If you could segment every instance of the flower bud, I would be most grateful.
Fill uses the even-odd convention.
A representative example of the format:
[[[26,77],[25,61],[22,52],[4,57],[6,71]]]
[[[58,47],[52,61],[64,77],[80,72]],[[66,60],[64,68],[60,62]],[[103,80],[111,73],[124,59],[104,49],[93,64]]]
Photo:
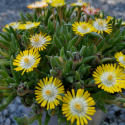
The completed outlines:
[[[81,62],[82,60],[82,56],[79,56],[81,55],[77,52],[73,52],[72,55],[73,53],[73,58],[72,62],[75,64],[77,64]]]
[[[125,99],[123,98],[116,98],[115,102],[116,101],[115,103],[117,107],[121,108],[125,108]]]
[[[26,86],[26,83],[22,83],[21,85],[20,83],[17,89],[17,93],[19,96],[23,96],[24,95],[28,92],[29,88],[27,84]]]
[[[48,110],[48,114],[51,116],[58,115],[59,113],[59,107],[55,107],[55,109],[50,109]]]
[[[44,108],[39,105],[41,104],[33,103],[31,107],[32,108],[32,112],[36,115],[40,114],[43,110],[43,109]]]
[[[62,75],[62,69],[58,67],[53,67],[55,68],[50,70],[50,74],[55,77],[59,77],[58,78]]]

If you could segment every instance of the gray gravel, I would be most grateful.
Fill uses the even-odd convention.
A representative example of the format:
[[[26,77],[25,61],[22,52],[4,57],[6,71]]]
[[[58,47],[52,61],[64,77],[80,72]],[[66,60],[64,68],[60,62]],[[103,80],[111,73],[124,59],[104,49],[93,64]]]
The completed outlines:
[[[28,9],[26,6],[33,2],[37,1],[35,0],[0,0],[0,30],[7,24],[18,20],[20,17],[20,15],[19,14],[21,9],[24,14],[27,12],[32,12],[32,10]],[[105,12],[107,12],[110,14],[108,15],[114,16],[114,15],[118,18],[123,18],[125,21],[125,0],[84,0],[90,3],[90,5],[94,6],[95,8],[99,8]],[[23,115],[23,107],[21,104],[19,99],[17,97],[4,111],[0,112],[0,125],[16,125],[15,120],[12,118],[16,116],[18,117]],[[109,108],[109,110],[107,114],[106,119],[99,125],[125,125],[125,109],[119,109],[117,106],[113,105]],[[71,0],[68,0],[68,1],[72,1]],[[75,1],[76,0],[72,0],[73,1]]]

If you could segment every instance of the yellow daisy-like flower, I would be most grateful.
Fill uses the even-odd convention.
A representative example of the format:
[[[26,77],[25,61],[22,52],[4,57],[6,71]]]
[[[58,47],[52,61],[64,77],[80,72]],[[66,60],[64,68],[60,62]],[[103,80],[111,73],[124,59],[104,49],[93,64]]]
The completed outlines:
[[[103,33],[103,31],[107,32],[109,35],[112,31],[112,27],[109,25],[112,25],[107,23],[110,22],[105,20],[107,19],[99,19],[95,18],[95,21],[91,22],[93,23],[93,27],[95,28],[95,32],[102,33]]]
[[[47,3],[50,4],[54,1],[52,0],[46,0]]]
[[[62,100],[62,96],[59,94],[63,94],[64,92],[64,86],[62,86],[62,84],[60,80],[56,78],[50,77],[49,80],[47,76],[46,79],[44,77],[42,82],[42,80],[39,81],[39,83],[37,83],[39,87],[36,86],[35,95],[36,95],[36,99],[38,102],[38,104],[41,103],[41,106],[44,107],[47,105],[47,110],[50,109],[54,109],[56,105],[57,106],[59,104],[59,100]]]
[[[117,52],[117,54],[116,52],[114,56],[119,63],[119,65],[125,68],[125,54],[124,56],[122,52]]]
[[[86,3],[82,0],[77,0],[77,2],[71,4],[71,6],[88,6],[89,4],[90,3]]]
[[[41,8],[41,9],[48,6],[48,4],[44,1],[38,2],[38,1],[34,3],[33,3],[28,6],[27,7],[27,8],[32,9]]]
[[[31,44],[31,48],[36,50],[40,50],[38,51],[45,49],[46,49],[47,44],[51,44],[47,41],[50,41],[51,39],[51,37],[49,36],[45,36],[47,35],[40,32],[39,34],[34,34],[36,35],[31,36],[30,40]]]
[[[7,28],[9,28],[10,25],[14,30],[17,29],[18,29],[18,28],[20,24],[21,23],[13,22],[4,26]],[[3,31],[5,31],[7,30],[3,28]]]
[[[93,73],[94,78],[95,82],[95,84],[98,84],[98,88],[105,89],[103,90],[111,93],[117,92],[121,92],[121,88],[124,88],[125,86],[125,75],[123,73],[123,69],[121,69],[118,65],[117,67],[115,63],[113,67],[113,64],[104,64],[106,65],[98,66],[97,68]]]
[[[52,7],[60,7],[65,5],[65,0],[53,0],[51,4]]]
[[[108,17],[106,18],[108,22],[114,18],[110,16],[106,16]]]
[[[78,120],[76,122],[77,125],[83,125],[85,124],[83,123],[88,124],[87,118],[88,120],[92,120],[90,116],[88,115],[94,115],[95,111],[96,113],[95,107],[91,107],[95,105],[95,103],[92,97],[88,97],[90,96],[90,92],[89,94],[88,91],[84,92],[84,89],[78,89],[77,94],[76,92],[76,96],[75,93],[74,89],[70,90],[72,91],[72,95],[68,90],[66,95],[65,93],[65,97],[63,97],[63,98],[62,102],[63,100],[62,108],[63,114],[67,114],[64,116],[66,116],[68,121],[71,120],[71,124],[74,124],[72,123],[76,120],[74,119]]]
[[[22,52],[20,52],[20,55],[19,53],[13,63],[14,66],[17,66],[17,68],[14,68],[14,70],[19,71],[23,70],[22,75],[23,75],[25,71],[28,72],[32,71],[34,70],[32,69],[37,67],[39,63],[41,58],[40,59],[40,55],[38,51],[33,51],[33,49],[29,50],[26,50]]]
[[[71,25],[74,26],[72,28],[75,33],[81,36],[85,35],[86,34],[94,31],[94,27],[90,24],[85,22],[73,22],[75,23]]]
[[[40,24],[40,22],[26,22],[26,24],[20,24],[18,28],[19,29],[30,29],[38,27]]]

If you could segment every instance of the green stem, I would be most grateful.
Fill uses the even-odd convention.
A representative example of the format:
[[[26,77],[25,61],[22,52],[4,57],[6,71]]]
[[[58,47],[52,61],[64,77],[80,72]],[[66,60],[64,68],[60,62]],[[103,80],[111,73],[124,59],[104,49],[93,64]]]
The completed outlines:
[[[75,69],[77,65],[78,64],[73,63],[72,70],[75,71]]]
[[[54,25],[55,31],[56,29],[56,23],[55,19],[54,8],[52,8],[53,17]]]
[[[41,114],[38,119],[38,125],[41,125]]]
[[[84,85],[84,87],[88,87],[97,86],[99,84],[91,84],[87,85]]]
[[[114,104],[115,104],[115,100],[111,100],[103,99],[99,99],[107,103]]]
[[[75,42],[75,47],[80,43],[84,36],[79,36],[79,37],[76,43]]]
[[[2,44],[0,42],[0,47],[1,47],[6,50],[8,50],[8,48]]]
[[[47,76],[47,74],[43,72],[40,72],[38,69],[34,68],[34,72],[35,71],[42,76],[45,77]]]
[[[62,21],[63,19],[63,13],[62,15],[63,9],[62,8],[64,7],[59,7],[58,10],[60,22],[61,27],[62,25],[61,19]]]
[[[125,98],[124,94],[120,92],[118,93],[124,98]]]
[[[0,90],[14,90],[12,88],[4,87],[5,86],[0,86]]]
[[[81,7],[78,7],[77,19],[77,22],[79,22],[79,18],[81,9]]]
[[[95,44],[97,40],[97,38],[96,36],[93,43]]]
[[[86,23],[89,21],[90,17],[88,14],[86,18]]]
[[[95,45],[97,46],[100,42],[102,39],[100,38]]]
[[[27,94],[28,93],[35,93],[35,91],[33,90],[28,90]]]

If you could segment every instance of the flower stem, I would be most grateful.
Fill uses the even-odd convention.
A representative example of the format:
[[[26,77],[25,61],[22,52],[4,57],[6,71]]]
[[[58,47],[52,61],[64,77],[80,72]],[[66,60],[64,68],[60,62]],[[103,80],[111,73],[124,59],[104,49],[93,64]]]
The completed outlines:
[[[99,44],[102,39],[101,38],[97,41],[96,46]]]
[[[103,99],[99,99],[107,103],[114,104],[115,104],[115,100],[111,100]]]
[[[0,47],[1,47],[6,50],[8,50],[8,48],[2,44],[0,42]]]
[[[41,114],[38,119],[38,125],[41,125]]]
[[[88,87],[97,86],[99,84],[91,84],[87,85],[84,85],[84,87]]]
[[[52,8],[53,17],[54,25],[55,31],[56,29],[56,23],[55,19],[54,8]]]
[[[28,93],[35,93],[35,91],[33,90],[28,90]]]
[[[76,43],[75,42],[75,47],[80,43],[84,36],[79,36],[79,37]]]
[[[86,23],[89,21],[90,17],[88,14],[86,18]]]
[[[75,69],[77,65],[78,64],[73,63],[72,70],[75,71]]]
[[[42,76],[45,77],[47,76],[47,74],[43,72],[40,72],[38,69],[34,68],[34,72],[35,71]]]
[[[63,10],[62,7],[59,7],[58,10],[60,22],[61,27],[62,25],[61,19],[62,21],[63,19],[63,12],[62,14]]]
[[[0,90],[14,90],[12,88],[4,87],[5,86],[0,86]]]
[[[120,92],[118,93],[124,98],[125,98],[124,94]]]
[[[79,18],[81,9],[81,7],[78,7],[77,19],[77,22],[79,22]]]

